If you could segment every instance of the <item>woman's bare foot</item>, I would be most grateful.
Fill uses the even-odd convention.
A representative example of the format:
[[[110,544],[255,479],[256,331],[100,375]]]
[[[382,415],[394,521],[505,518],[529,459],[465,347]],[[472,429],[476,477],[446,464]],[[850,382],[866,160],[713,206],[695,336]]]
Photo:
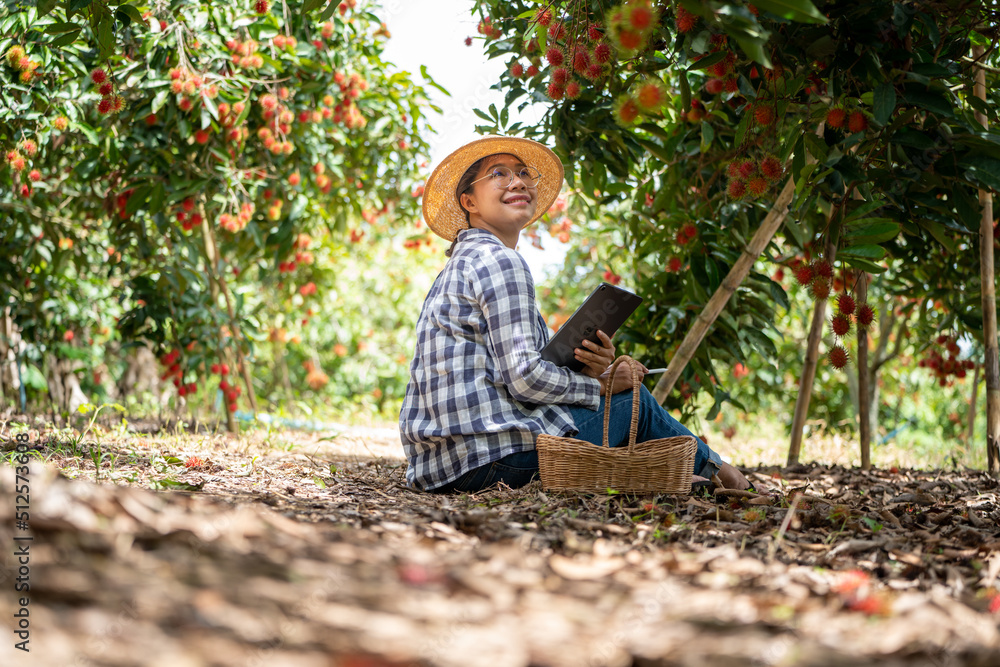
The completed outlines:
[[[739,470],[727,463],[723,462],[717,476],[722,483],[724,488],[731,489],[745,490],[750,488],[750,483],[746,478]]]

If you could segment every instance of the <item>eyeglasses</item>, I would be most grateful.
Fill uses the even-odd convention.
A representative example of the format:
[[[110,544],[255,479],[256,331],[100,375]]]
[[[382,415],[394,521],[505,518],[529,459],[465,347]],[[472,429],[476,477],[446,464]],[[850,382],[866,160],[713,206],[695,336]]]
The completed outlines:
[[[470,183],[470,187],[480,181],[491,178],[495,189],[504,190],[512,186],[515,174],[527,188],[535,189],[541,178],[541,174],[535,169],[531,167],[522,167],[516,172],[505,166],[497,166],[492,168],[487,175]]]

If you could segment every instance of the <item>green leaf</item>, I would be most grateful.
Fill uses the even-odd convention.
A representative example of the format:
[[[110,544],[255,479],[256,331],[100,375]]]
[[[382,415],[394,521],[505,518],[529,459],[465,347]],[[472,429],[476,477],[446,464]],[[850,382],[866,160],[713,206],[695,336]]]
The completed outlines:
[[[842,259],[847,264],[854,268],[875,274],[885,272],[888,268],[866,259],[855,257],[842,257],[838,254],[838,259]]]
[[[99,49],[99,59],[103,61],[109,58],[113,52],[115,44],[113,26],[113,20],[110,16],[102,17],[98,25],[97,33]]]
[[[878,245],[856,245],[838,252],[838,258],[858,258],[872,260],[880,260],[887,254],[885,248]]]
[[[895,238],[901,230],[901,225],[893,220],[875,218],[860,220],[844,228],[841,236],[846,246],[855,246],[881,243]]]
[[[164,184],[160,182],[153,187],[149,198],[149,206],[147,210],[152,214],[161,212],[166,193]]]
[[[121,12],[130,18],[133,21],[148,26],[147,21],[142,16],[138,9],[134,6],[129,4],[121,4],[117,9],[117,11]]]
[[[896,105],[896,94],[894,85],[888,81],[878,86],[874,92],[874,106],[873,113],[875,121],[880,125],[885,125],[891,117]]]
[[[151,113],[155,114],[163,107],[170,93],[169,88],[165,88],[157,93],[154,97],[151,103]]]
[[[314,10],[322,5],[323,0],[305,0],[301,8],[301,12],[306,13]]]
[[[960,167],[965,167],[967,170],[966,175],[995,191],[1000,192],[1000,160],[987,157],[974,156],[963,159],[959,164]]]
[[[61,34],[80,30],[83,28],[79,24],[71,22],[64,22],[58,21],[45,27],[44,33],[52,35]]]
[[[706,56],[692,63],[686,70],[689,71],[703,70],[716,63],[724,59],[727,53],[725,50],[721,50]]]
[[[333,14],[336,10],[339,4],[340,0],[331,0],[331,1],[324,11],[317,17],[317,21],[325,21],[329,19]]]
[[[59,48],[69,45],[76,41],[82,30],[77,30],[74,32],[63,34],[47,43],[49,46]]]
[[[752,4],[760,9],[790,20],[808,23],[827,23],[828,19],[808,0],[753,0]]]
[[[126,206],[126,213],[130,216],[137,212],[145,204],[152,189],[152,187],[148,185],[143,185],[136,188],[132,195],[128,199]]]

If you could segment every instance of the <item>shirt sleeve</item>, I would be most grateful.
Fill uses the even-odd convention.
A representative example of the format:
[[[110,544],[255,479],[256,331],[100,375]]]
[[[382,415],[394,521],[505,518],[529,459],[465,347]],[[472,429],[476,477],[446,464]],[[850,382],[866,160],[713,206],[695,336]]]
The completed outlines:
[[[600,384],[598,380],[543,360],[537,348],[533,325],[538,316],[533,283],[527,264],[517,251],[504,247],[496,247],[481,253],[470,278],[475,296],[485,316],[487,325],[486,340],[499,377],[513,398],[523,403],[581,405],[597,410],[600,398]]]

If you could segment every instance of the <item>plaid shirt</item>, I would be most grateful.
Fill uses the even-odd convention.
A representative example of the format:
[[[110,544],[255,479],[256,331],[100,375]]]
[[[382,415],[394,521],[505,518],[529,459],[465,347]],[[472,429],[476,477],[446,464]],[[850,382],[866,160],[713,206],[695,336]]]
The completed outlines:
[[[417,343],[400,416],[401,439],[408,461],[407,482],[424,490],[437,488],[472,470],[516,452],[534,449],[536,436],[543,433],[562,435],[577,431],[567,405],[581,405],[596,410],[600,400],[600,385],[597,380],[540,359],[539,351],[548,340],[548,330],[536,306],[533,282],[526,261],[489,231],[473,228],[460,231],[450,260],[436,279],[424,303],[417,324]]]

